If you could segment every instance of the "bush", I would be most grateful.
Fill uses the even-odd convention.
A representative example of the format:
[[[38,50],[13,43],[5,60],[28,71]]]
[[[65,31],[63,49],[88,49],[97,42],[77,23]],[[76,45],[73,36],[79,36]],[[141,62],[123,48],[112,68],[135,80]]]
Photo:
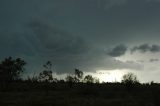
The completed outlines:
[[[124,85],[128,88],[126,89],[130,91],[132,89],[134,89],[135,85],[139,84],[139,81],[137,80],[137,76],[132,73],[128,73],[124,75],[122,80],[122,84],[126,84]]]

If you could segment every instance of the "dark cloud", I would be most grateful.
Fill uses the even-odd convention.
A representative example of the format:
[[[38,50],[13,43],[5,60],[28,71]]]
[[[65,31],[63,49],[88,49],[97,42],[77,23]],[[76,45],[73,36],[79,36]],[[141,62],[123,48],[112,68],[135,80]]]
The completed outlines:
[[[64,73],[73,72],[73,68],[79,68],[85,71],[92,71],[104,69],[127,69],[140,70],[143,68],[142,64],[137,64],[139,63],[129,61],[125,62],[116,60],[114,60],[114,57],[118,57],[124,55],[129,47],[133,45],[148,42],[152,43],[159,42],[160,36],[159,37],[160,32],[159,27],[160,29],[160,14],[159,16],[160,4],[157,2],[152,2],[149,0],[151,2],[146,2],[147,0],[78,0],[80,1],[74,0],[44,0],[16,0],[12,1],[6,0],[0,0],[0,11],[1,15],[0,20],[0,59],[4,58],[7,56],[15,56],[24,58],[28,63],[28,72],[38,71],[37,72],[41,71],[42,67],[41,67],[45,62],[49,60],[53,62],[54,70],[59,73]],[[145,45],[136,46],[132,51],[151,52],[155,52],[159,51],[159,46],[155,45],[143,44]],[[119,45],[107,51],[108,55],[106,55],[106,49],[112,47],[112,45]],[[118,44],[125,44],[128,46],[122,45]]]
[[[160,60],[158,59],[151,59],[148,61],[152,62],[156,62]]]
[[[34,50],[32,45],[26,40],[24,36],[22,36],[22,33],[16,32],[6,32],[4,31],[0,33],[1,34],[0,37],[1,40],[0,43],[1,56],[0,57],[11,56],[19,56],[23,55],[30,56],[34,56],[36,53],[36,51]]]
[[[133,53],[137,51],[139,51],[143,53],[148,52],[156,53],[154,52],[160,52],[160,46],[158,45],[153,44],[155,45],[143,44],[142,45],[136,46],[131,49],[131,53]]]
[[[150,47],[150,51],[153,52],[159,52],[160,50],[160,46],[158,45],[153,45]]]
[[[131,52],[139,51],[144,52],[150,51],[150,46],[148,44],[144,44],[142,45],[133,47],[131,50]]]
[[[160,2],[160,0],[145,0],[148,2]]]
[[[127,1],[128,0],[108,0],[104,2],[106,3],[105,4],[104,8],[107,9],[108,9],[114,6],[118,6],[125,5]]]
[[[125,45],[121,44],[122,45],[119,45],[115,47],[109,52],[108,51],[108,55],[112,56],[113,57],[117,57],[121,56],[125,54],[127,50],[127,47]]]
[[[71,55],[84,53],[88,51],[89,49],[89,45],[83,38],[79,36],[73,35],[70,33],[64,30],[57,28],[46,22],[45,23],[42,21],[37,21],[37,20],[29,23],[29,28],[32,30],[36,37],[40,42],[47,50],[51,50],[51,51],[56,53],[59,54],[63,54],[67,55],[69,54]]]
[[[31,20],[26,26],[26,24],[21,26],[22,31],[18,32],[14,32],[10,31],[9,33],[5,32],[2,34],[1,39],[3,39],[3,41],[1,41],[1,50],[5,51],[3,56],[1,52],[1,60],[3,58],[2,57],[13,56],[20,57],[26,60],[28,64],[27,65],[27,70],[30,70],[26,73],[38,72],[37,73],[42,70],[42,66],[45,62],[49,60],[53,62],[53,68],[55,72],[60,73],[68,73],[73,72],[74,67],[75,68],[79,68],[83,70],[84,71],[96,72],[96,70],[107,69],[138,69],[141,67],[137,64],[128,63],[124,62],[115,60],[111,57],[107,56],[103,49],[100,48],[92,45],[88,42],[87,41],[84,37],[72,34],[70,32],[63,30],[51,25],[51,24],[42,20],[37,20],[35,21]],[[124,45],[120,45],[113,49],[117,51],[122,54],[123,54],[121,48],[123,49]],[[5,49],[3,45],[5,45]]]

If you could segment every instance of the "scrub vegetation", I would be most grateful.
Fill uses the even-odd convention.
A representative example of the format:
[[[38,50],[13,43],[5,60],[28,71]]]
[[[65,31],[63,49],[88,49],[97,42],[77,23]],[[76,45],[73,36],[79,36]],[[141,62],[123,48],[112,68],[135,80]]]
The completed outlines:
[[[44,64],[44,70],[36,76],[26,78],[28,79],[23,79],[21,76],[25,70],[24,67],[27,63],[21,58],[14,59],[11,57],[9,57],[0,62],[0,105],[3,106],[98,106],[96,105],[103,106],[156,106],[160,106],[160,84],[152,82],[150,83],[139,83],[137,76],[132,73],[128,73],[124,75],[121,82],[103,83],[99,83],[99,79],[95,78],[91,75],[84,76],[83,71],[79,70],[80,69],[75,69],[73,74],[68,75],[65,79],[60,80],[53,78],[52,73],[53,73],[52,68],[52,63],[49,61]]]

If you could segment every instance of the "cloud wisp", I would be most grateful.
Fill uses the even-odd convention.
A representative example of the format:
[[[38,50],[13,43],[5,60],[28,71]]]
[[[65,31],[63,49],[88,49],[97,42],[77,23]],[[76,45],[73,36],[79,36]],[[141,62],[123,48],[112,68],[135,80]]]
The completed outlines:
[[[141,44],[143,45],[136,46],[131,49],[131,53],[135,53],[134,52],[138,51],[142,53],[149,52],[153,53],[160,52],[160,46],[155,44],[151,45],[147,44]]]
[[[153,62],[158,62],[160,60],[158,59],[151,59],[148,61]]]

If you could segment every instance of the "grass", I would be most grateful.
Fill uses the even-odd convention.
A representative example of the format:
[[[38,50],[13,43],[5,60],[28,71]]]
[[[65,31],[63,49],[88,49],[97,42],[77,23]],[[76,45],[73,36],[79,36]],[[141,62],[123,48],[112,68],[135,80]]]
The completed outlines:
[[[69,87],[67,83],[50,83],[52,84],[44,83],[36,83],[34,84],[23,82],[19,83],[13,83],[9,85],[7,89],[1,89],[0,92],[0,105],[3,106],[160,106],[160,86],[159,84],[155,85],[138,85],[128,90],[125,85],[118,83],[95,84],[89,84],[91,85],[79,83],[81,84],[74,84],[72,88]]]

